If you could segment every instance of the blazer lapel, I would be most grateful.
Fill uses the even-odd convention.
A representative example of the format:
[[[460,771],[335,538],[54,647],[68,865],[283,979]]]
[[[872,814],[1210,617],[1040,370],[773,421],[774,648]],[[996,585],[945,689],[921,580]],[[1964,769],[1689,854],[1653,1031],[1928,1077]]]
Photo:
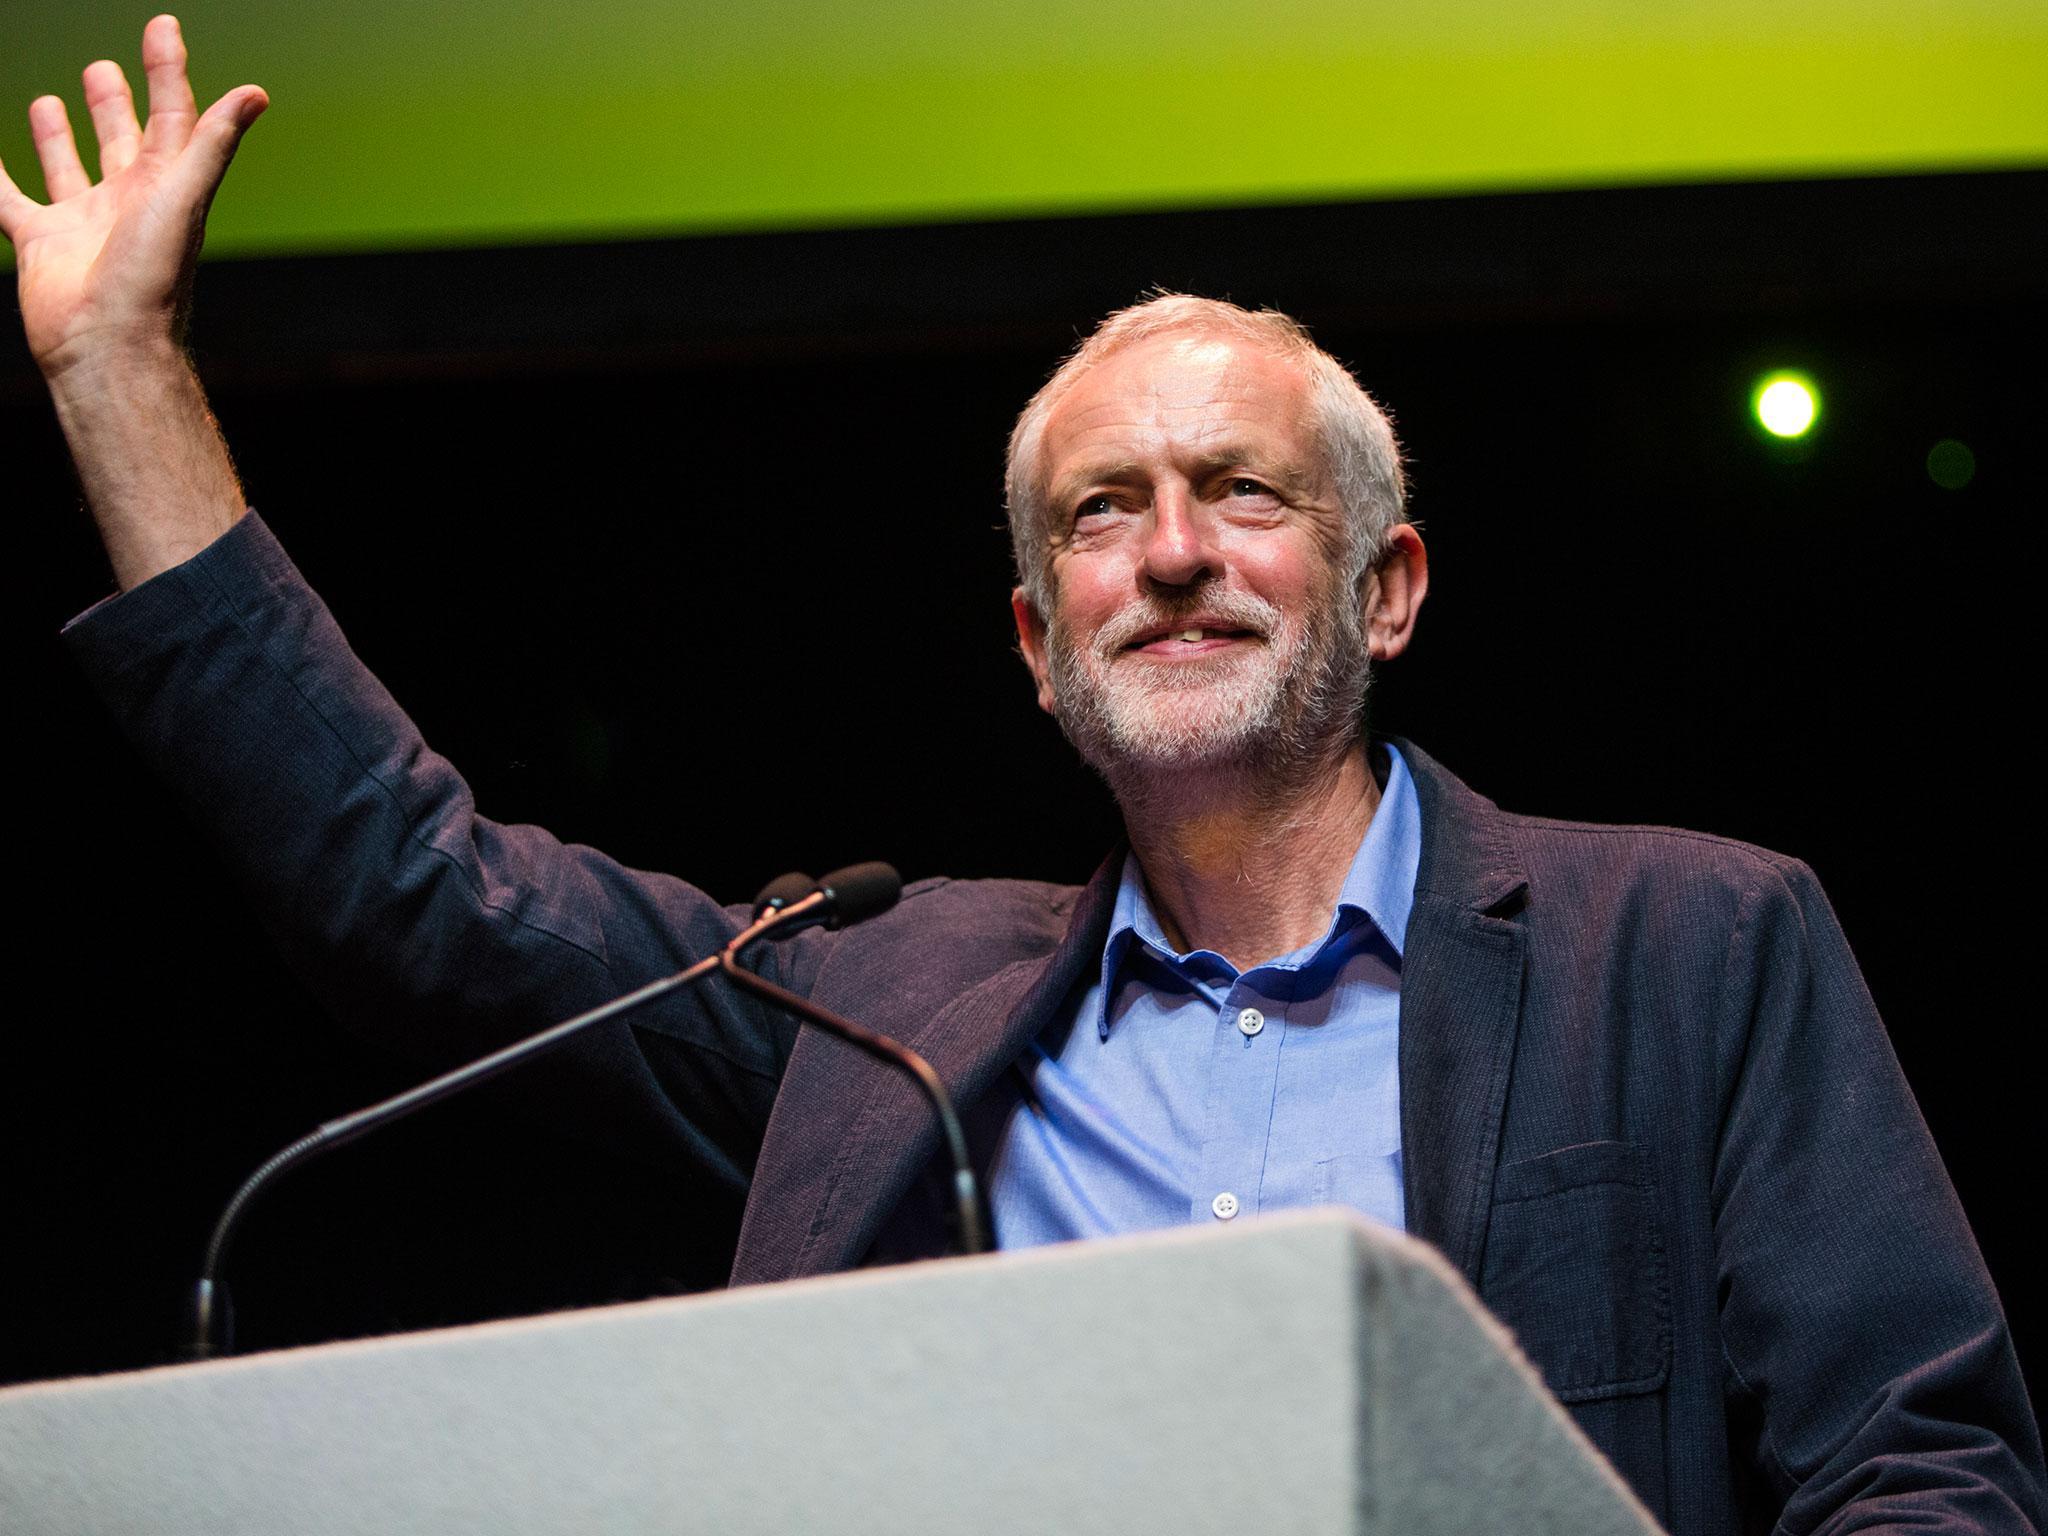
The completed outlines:
[[[777,1121],[787,1105],[832,1115],[842,1127],[835,1147],[804,1137],[811,1157],[771,1159],[766,1150],[754,1178],[732,1278],[735,1284],[838,1271],[859,1263],[891,1211],[941,1145],[939,1129],[927,1098],[909,1078],[837,1040],[806,1027],[793,1050],[777,1100]],[[1063,937],[1049,955],[1014,962],[955,999],[902,1041],[930,1061],[972,1131],[973,1109],[1009,1065],[1049,1026],[1084,970],[1099,962],[1125,853],[1119,846],[1080,893]],[[859,1106],[848,1114],[850,1089]],[[818,1161],[831,1159],[820,1177]]]
[[[1439,1248],[1477,1289],[1501,1127],[1521,1006],[1527,937],[1518,914],[1528,884],[1508,844],[1498,810],[1409,743],[1398,742],[1420,800],[1423,844],[1416,894],[1404,945],[1399,1056],[1404,1182],[1409,1232]]]

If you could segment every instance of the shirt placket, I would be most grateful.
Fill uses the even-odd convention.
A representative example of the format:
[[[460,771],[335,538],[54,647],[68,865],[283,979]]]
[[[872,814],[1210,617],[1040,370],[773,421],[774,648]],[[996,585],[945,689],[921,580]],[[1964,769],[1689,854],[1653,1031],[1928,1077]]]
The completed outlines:
[[[1190,1193],[1190,1222],[1215,1224],[1257,1213],[1270,1134],[1284,1021],[1280,1001],[1259,984],[1259,971],[1237,976],[1226,970],[1197,982],[1215,1009],[1210,1050],[1206,1121],[1199,1178]]]

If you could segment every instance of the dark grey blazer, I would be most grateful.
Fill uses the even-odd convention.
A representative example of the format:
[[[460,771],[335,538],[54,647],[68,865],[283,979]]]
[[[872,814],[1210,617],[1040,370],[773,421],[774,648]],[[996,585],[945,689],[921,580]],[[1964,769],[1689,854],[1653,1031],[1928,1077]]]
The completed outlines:
[[[1726,840],[1666,829],[1578,825],[1505,814],[1404,742],[1421,802],[1424,849],[1403,965],[1400,1073],[1408,1227],[1442,1250],[1513,1330],[1580,1424],[1672,1531],[2033,1530],[2041,1520],[2041,1446],[1993,1288],[1838,926],[1809,870],[1795,861]],[[193,561],[89,613],[67,632],[82,663],[147,758],[184,792],[253,888],[292,960],[340,1016],[438,1063],[476,1053],[673,970],[723,941],[742,919],[681,882],[476,815],[467,788],[365,669],[262,525],[253,516]],[[939,1249],[921,1182],[937,1138],[916,1091],[850,1049],[710,988],[590,1040],[558,1064],[614,1139],[644,1153],[686,1159],[748,1199],[732,1280],[763,1282]],[[763,956],[763,970],[835,1009],[905,1040],[931,1059],[988,1139],[1001,1119],[1008,1068],[1100,955],[1116,877],[1113,857],[1084,889],[1004,881],[922,882],[890,914],[836,936],[815,932]]]

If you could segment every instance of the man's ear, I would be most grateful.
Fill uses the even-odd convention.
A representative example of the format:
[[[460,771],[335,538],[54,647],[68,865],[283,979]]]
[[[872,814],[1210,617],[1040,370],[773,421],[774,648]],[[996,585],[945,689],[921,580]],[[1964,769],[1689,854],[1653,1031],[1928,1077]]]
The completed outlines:
[[[1411,640],[1418,612],[1428,588],[1428,559],[1422,539],[1413,524],[1402,523],[1388,531],[1380,560],[1366,578],[1361,601],[1370,656],[1376,661],[1390,660],[1403,652]]]
[[[1041,708],[1050,714],[1053,709],[1053,699],[1046,645],[1046,628],[1044,620],[1026,594],[1022,586],[1012,589],[1012,607],[1021,654],[1036,683],[1038,701]]]

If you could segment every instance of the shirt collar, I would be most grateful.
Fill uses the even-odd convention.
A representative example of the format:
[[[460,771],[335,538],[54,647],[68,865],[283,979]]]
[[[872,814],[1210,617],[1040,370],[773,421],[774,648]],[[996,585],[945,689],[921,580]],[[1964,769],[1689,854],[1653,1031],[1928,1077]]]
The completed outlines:
[[[1405,933],[1413,903],[1421,850],[1421,817],[1418,797],[1399,749],[1384,743],[1389,769],[1374,816],[1351,863],[1324,935],[1303,949],[1266,963],[1276,968],[1299,969],[1350,927],[1349,914],[1369,921],[1399,958],[1404,952]],[[1143,943],[1170,961],[1185,965],[1192,961],[1228,965],[1208,950],[1179,954],[1165,935],[1145,889],[1135,852],[1126,854],[1102,959],[1099,1033],[1107,1038],[1116,976],[1132,943]]]

